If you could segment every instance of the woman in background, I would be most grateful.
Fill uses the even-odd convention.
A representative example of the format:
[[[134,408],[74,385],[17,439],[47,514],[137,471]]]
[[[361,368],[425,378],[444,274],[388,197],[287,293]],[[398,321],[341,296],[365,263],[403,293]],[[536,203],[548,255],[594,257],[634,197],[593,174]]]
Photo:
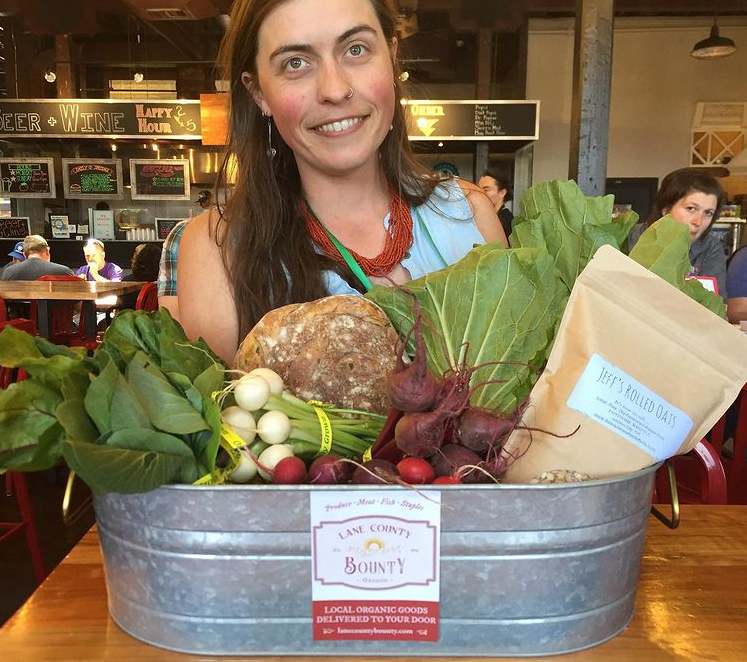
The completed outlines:
[[[723,188],[715,177],[691,168],[683,168],[672,172],[665,176],[656,195],[652,212],[647,222],[636,227],[629,240],[631,248],[644,229],[666,214],[689,227],[690,245],[689,257],[692,269],[689,275],[693,277],[705,276],[716,278],[718,293],[722,298],[727,299],[726,264],[726,253],[723,243],[717,236],[709,233],[713,224],[718,218],[725,199]]]
[[[512,228],[513,213],[504,205],[511,200],[511,189],[509,176],[506,174],[502,174],[495,170],[487,170],[478,181],[478,185],[486,194],[493,204],[499,220],[507,237],[509,238]]]
[[[150,282],[158,280],[159,264],[161,253],[161,246],[156,243],[142,243],[136,246],[131,259],[131,267],[132,273],[124,277],[122,281],[146,281]],[[118,309],[133,309],[135,308],[139,292],[132,292],[121,296],[119,300]]]

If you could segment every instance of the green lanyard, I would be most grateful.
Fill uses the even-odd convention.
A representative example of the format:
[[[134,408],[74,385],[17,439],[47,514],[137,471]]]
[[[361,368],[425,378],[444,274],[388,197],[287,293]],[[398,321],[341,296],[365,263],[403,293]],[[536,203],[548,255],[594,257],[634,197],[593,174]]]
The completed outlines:
[[[304,202],[311,215],[320,225],[341,256],[353,273],[363,285],[366,291],[370,291],[373,285],[349,251],[326,227],[316,215],[304,196]]]

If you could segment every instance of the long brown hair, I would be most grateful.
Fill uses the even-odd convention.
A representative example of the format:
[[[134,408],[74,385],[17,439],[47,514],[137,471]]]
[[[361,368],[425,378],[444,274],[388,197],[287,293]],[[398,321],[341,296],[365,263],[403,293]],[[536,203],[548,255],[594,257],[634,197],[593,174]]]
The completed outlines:
[[[334,264],[316,251],[300,212],[302,200],[301,182],[294,155],[272,124],[272,140],[276,155],[272,159],[268,154],[268,122],[241,80],[242,72],[249,72],[256,81],[257,71],[256,60],[260,27],[270,12],[286,0],[238,0],[234,3],[229,27],[221,47],[220,60],[230,87],[228,148],[218,176],[218,188],[227,186],[230,179],[235,178],[233,190],[221,215],[226,231],[217,233],[237,309],[240,340],[268,310],[285,304],[312,300],[327,295],[322,278],[324,269],[335,269],[354,286],[360,286],[346,267]],[[392,128],[380,147],[380,161],[387,181],[412,207],[421,204],[429,197],[440,178],[419,165],[414,159],[408,139],[404,109],[400,103],[401,95],[398,64],[394,61],[395,109]],[[396,13],[391,0],[369,0],[377,15],[385,38],[389,41],[396,36],[395,21]]]

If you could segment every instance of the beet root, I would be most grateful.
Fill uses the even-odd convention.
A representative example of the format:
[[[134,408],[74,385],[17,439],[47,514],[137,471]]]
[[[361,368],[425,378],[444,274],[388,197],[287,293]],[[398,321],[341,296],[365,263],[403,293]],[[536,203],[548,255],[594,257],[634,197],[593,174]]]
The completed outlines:
[[[395,438],[397,445],[406,455],[423,458],[428,457],[440,449],[443,443],[447,418],[442,412],[416,412],[405,414],[397,423],[395,427]]]
[[[309,468],[308,477],[309,484],[342,484],[348,482],[352,473],[353,464],[342,460],[337,456],[333,454],[325,454],[314,459]]]
[[[459,444],[449,444],[442,447],[431,459],[433,465],[437,476],[459,476],[462,482],[468,482],[464,479],[467,469],[463,475],[460,471],[462,467],[473,466],[477,466],[483,461],[481,457],[469,449]]]
[[[360,466],[355,467],[351,479],[352,484],[379,484],[396,483],[398,478],[396,467],[393,463],[386,460],[378,459],[372,459]]]
[[[500,418],[484,408],[478,407],[468,407],[459,418],[458,438],[460,444],[480,454],[484,454],[512,431],[516,424],[516,419]]]

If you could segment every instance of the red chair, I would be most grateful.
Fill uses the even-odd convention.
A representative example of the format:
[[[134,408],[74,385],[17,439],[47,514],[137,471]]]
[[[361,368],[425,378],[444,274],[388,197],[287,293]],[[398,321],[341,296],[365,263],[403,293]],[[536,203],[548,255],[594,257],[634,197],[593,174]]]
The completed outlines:
[[[6,389],[14,380],[23,378],[25,374],[20,368],[16,369],[8,367],[0,366],[0,389]],[[7,326],[11,326],[19,330],[24,331],[32,335],[36,335],[37,333],[35,326],[31,320],[23,318],[12,320],[0,321],[0,331]]]
[[[672,463],[676,480],[677,493],[680,503],[722,505],[727,503],[727,483],[724,469],[718,454],[709,442],[703,438],[688,454],[673,457],[668,462]],[[653,502],[663,504],[671,503],[669,479],[666,463],[657,470]]]
[[[137,298],[135,309],[151,312],[158,310],[158,305],[157,282],[149,282],[142,286]]]
[[[4,322],[8,320],[8,315],[7,306],[5,301],[3,297],[0,297],[0,322]]]
[[[716,451],[720,456],[725,469],[727,482],[729,504],[747,504],[747,385],[745,385],[732,406],[717,422],[707,436]],[[725,450],[724,446],[730,436],[733,443],[731,453]]]
[[[87,320],[87,308],[82,301],[78,302],[72,301],[48,301],[50,334],[49,340],[56,344],[85,347],[88,351],[93,351],[99,344],[96,338],[87,338],[85,332]],[[43,281],[71,281],[80,282],[78,276],[56,275],[47,275],[36,279]],[[38,301],[31,301],[31,320],[38,328]],[[76,307],[80,309],[80,315],[78,327],[74,327],[73,316],[76,311]]]

